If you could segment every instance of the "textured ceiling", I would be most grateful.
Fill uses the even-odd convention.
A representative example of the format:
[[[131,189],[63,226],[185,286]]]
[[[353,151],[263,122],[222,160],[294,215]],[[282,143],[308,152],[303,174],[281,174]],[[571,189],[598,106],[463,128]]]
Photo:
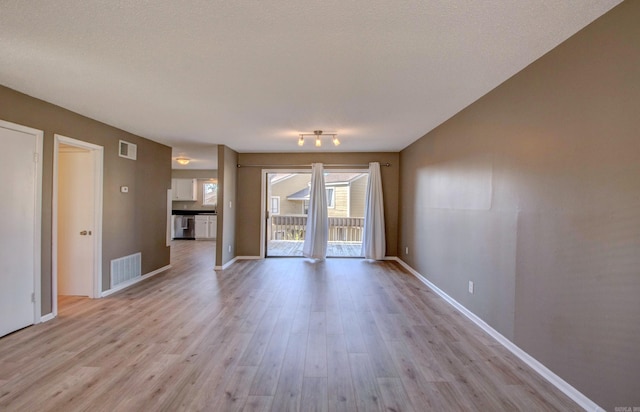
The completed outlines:
[[[87,0],[47,1],[0,0],[0,84],[134,133],[173,146],[225,144],[240,152],[317,150],[308,144],[301,150],[296,144],[297,133],[319,129],[339,133],[343,144],[336,149],[326,140],[321,150],[360,151],[401,150],[619,3],[615,0],[487,0],[395,1],[365,0],[182,1],[164,0],[144,2],[136,0],[107,1]]]

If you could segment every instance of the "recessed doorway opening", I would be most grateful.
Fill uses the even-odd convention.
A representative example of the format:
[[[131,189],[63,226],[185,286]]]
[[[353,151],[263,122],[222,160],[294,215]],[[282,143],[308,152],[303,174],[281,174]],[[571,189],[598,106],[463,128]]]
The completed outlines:
[[[92,298],[99,298],[102,290],[102,207],[103,185],[103,147],[86,142],[55,134],[54,159],[53,224],[53,280],[52,284],[53,316],[57,315],[59,298],[63,296],[86,296]]]
[[[311,171],[265,171],[265,190],[266,198],[264,202],[267,207],[265,222],[265,257],[301,257],[306,229],[311,175]],[[364,222],[365,196],[368,178],[368,170],[325,170],[325,187],[327,194],[327,202],[329,222],[329,238],[326,257],[362,257],[361,251]]]

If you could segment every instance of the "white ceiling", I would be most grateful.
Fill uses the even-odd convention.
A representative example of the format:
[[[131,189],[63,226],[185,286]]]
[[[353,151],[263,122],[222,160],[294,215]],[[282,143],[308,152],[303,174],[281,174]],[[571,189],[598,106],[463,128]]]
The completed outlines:
[[[192,1],[84,0],[45,1],[1,0],[0,5],[0,83],[14,89],[134,133],[173,146],[224,144],[240,152],[316,151],[309,143],[301,149],[296,145],[297,134],[318,129],[339,133],[342,144],[336,149],[326,140],[321,150],[360,151],[401,150],[517,72],[620,2],[616,0],[414,0],[351,0]]]
[[[217,145],[207,144],[190,144],[180,143],[172,145],[172,169],[209,170],[217,170],[218,166],[218,150]],[[186,157],[191,161],[186,165],[182,165],[177,162],[177,157]]]

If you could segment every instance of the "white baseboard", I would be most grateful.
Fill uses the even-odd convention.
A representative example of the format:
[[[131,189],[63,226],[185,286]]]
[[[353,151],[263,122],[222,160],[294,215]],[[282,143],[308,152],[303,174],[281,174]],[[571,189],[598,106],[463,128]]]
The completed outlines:
[[[55,316],[53,313],[49,313],[49,314],[42,316],[41,315],[40,322],[41,323],[43,323],[51,320],[55,318]]]
[[[122,283],[108,290],[101,292],[100,297],[105,297],[122,290],[127,288],[141,281],[149,278],[167,270],[171,268],[171,265],[167,265],[165,266],[134,279]]]
[[[262,257],[258,256],[237,256],[233,258],[233,259],[226,263],[222,266],[216,266],[215,265],[214,270],[222,270],[226,269],[234,263],[239,260],[256,260],[263,259]]]
[[[226,269],[238,260],[238,257],[236,256],[222,266],[216,266],[215,265],[214,270],[224,270]]]
[[[443,291],[398,257],[393,257],[387,260],[395,260],[433,291],[477,325],[496,340],[502,345],[566,395],[587,411],[600,412],[606,411],[576,389],[534,358],[498,332],[476,315]]]

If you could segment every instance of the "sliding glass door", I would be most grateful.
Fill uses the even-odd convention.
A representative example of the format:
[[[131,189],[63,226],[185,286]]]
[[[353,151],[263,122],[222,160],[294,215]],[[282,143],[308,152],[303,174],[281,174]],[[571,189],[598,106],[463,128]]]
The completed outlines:
[[[266,193],[267,217],[265,234],[266,232],[266,257],[302,257],[302,250],[306,228],[311,174],[309,171],[282,173],[267,173],[266,180],[267,184]],[[329,221],[329,237],[327,257],[361,257],[362,234],[364,219],[365,195],[369,171],[325,171],[325,181]]]

